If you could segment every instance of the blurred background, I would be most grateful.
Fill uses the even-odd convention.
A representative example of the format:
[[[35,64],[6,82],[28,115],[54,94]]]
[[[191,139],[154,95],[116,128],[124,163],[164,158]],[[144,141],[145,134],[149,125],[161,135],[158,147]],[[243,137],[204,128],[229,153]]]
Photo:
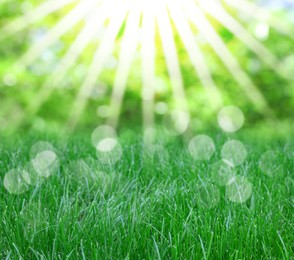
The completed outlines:
[[[290,126],[293,122],[294,100],[294,4],[292,0],[266,1],[241,0],[211,1],[176,0],[148,1],[126,0],[66,0],[62,1],[50,0],[0,0],[0,131],[26,131],[30,130],[45,131],[64,129],[77,130],[93,129],[99,124],[108,124],[118,128],[150,127],[163,124],[177,124],[179,132],[186,130],[185,125],[198,129],[218,128],[217,118],[224,107],[230,106],[240,110],[230,115],[239,118],[241,111],[246,119],[246,127],[278,121]]]

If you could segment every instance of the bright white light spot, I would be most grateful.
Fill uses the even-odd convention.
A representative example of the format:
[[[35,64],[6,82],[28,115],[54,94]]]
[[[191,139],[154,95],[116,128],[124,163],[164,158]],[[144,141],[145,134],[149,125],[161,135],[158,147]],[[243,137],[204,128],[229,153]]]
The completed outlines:
[[[221,160],[212,165],[211,174],[214,182],[220,186],[224,186],[228,184],[229,180],[231,179],[235,176],[235,172],[234,168],[225,163]]]
[[[32,164],[35,170],[38,174],[39,176],[47,178],[59,167],[59,164],[57,156],[54,152],[50,151],[42,151],[32,160]]]
[[[228,106],[226,107],[225,107],[219,112],[218,117],[218,121],[219,125],[224,131],[229,132],[235,132],[242,128],[243,125],[245,120],[243,112],[237,107],[233,106]]]
[[[109,152],[113,150],[117,144],[118,144],[116,139],[112,138],[106,138],[102,140],[101,140],[97,146],[96,149],[102,152]]]
[[[256,37],[260,40],[267,40],[269,36],[270,29],[268,25],[266,24],[261,23],[259,24],[255,27],[255,32],[254,32]]]
[[[4,176],[4,181],[3,181],[5,189],[10,193],[13,194],[21,194],[27,191],[29,187],[29,186],[26,179],[25,181],[25,179],[28,175],[29,174],[22,169],[14,169],[10,171]]]
[[[197,201],[200,206],[208,208],[212,208],[218,205],[220,201],[220,193],[219,189],[216,185],[209,183],[201,183],[197,188]]]
[[[173,110],[163,118],[163,123],[166,130],[169,135],[175,136],[183,134],[188,128],[190,122],[190,118],[188,114],[188,113],[185,112],[180,110]]]
[[[231,141],[226,142],[222,148],[221,152],[222,160],[227,164],[232,167],[240,165],[244,163],[246,159],[247,155],[247,151],[244,145],[239,141],[235,140],[231,140]]]
[[[259,166],[262,172],[268,176],[271,177],[279,176],[283,175],[283,155],[281,152],[273,150],[269,150],[271,151],[268,151],[262,155],[259,161]]]
[[[49,143],[44,141],[40,141],[36,143],[31,147],[30,152],[30,158],[33,159],[40,153],[44,151],[50,151],[55,152],[54,146]],[[42,125],[42,122],[38,122],[41,123]]]
[[[112,56],[106,61],[105,66],[105,68],[111,70],[116,68],[118,64],[118,62],[116,58]]]
[[[163,115],[167,113],[168,111],[168,107],[166,103],[162,102],[158,102],[155,107],[155,112],[160,115]]]
[[[55,52],[52,50],[49,49],[45,51],[41,54],[40,58],[47,63],[51,63],[55,62],[57,58]]]
[[[9,74],[5,74],[3,78],[3,83],[7,86],[13,86],[17,83],[17,79],[15,75],[11,73],[7,73]]]
[[[93,132],[91,137],[92,143],[95,147],[104,139],[111,138],[115,139],[117,138],[117,134],[114,128],[110,126],[106,125],[102,125],[102,126],[97,127]]]
[[[168,91],[168,87],[167,83],[164,79],[160,77],[156,77],[155,80],[155,89],[157,93],[164,93]]]
[[[226,187],[226,195],[229,200],[236,203],[243,203],[245,202],[251,197],[252,193],[252,185],[246,178],[239,176],[235,176],[229,181]]]
[[[122,156],[123,153],[121,145],[120,145],[116,139],[112,138],[106,138],[102,140],[101,140],[96,147],[98,160],[102,163],[105,164],[113,164],[120,160]]]
[[[209,136],[203,135],[199,135],[195,137],[189,142],[189,143],[188,149],[193,159],[198,160],[210,160],[215,151],[215,145],[213,141]]]

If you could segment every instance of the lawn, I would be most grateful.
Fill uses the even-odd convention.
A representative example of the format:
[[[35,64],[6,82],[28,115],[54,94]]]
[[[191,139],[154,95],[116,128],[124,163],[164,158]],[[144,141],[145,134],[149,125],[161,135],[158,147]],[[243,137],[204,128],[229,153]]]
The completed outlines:
[[[144,0],[0,0],[0,259],[177,259],[288,259],[294,260],[294,72],[294,0],[224,0],[164,0],[160,1]]]
[[[161,134],[153,145],[144,144],[140,135],[128,131],[119,135],[120,149],[109,157],[97,156],[89,136],[76,135],[66,139],[53,135],[43,135],[31,134],[27,136],[2,137],[0,148],[0,210],[1,214],[0,237],[0,259],[7,259],[263,259],[293,259],[294,253],[293,208],[294,204],[293,151],[286,135],[281,138],[263,135],[254,131],[236,134],[232,137],[218,132],[208,133],[215,146],[215,152],[199,145],[193,148],[189,136],[181,138],[165,138]],[[240,160],[240,152],[230,154],[233,164],[220,170],[221,160],[229,161],[224,145],[231,139],[238,140],[245,147],[247,156]],[[33,163],[44,156],[53,163],[41,164]],[[50,142],[52,146],[39,141]]]

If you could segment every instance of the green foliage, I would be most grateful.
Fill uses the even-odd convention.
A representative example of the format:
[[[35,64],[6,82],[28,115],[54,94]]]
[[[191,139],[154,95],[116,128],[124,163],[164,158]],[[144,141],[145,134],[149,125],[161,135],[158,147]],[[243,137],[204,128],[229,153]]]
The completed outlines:
[[[40,56],[33,65],[24,70],[14,67],[15,63],[18,59],[36,40],[37,35],[50,31],[58,20],[71,8],[71,5],[46,17],[41,21],[29,27],[25,30],[2,41],[0,45],[0,94],[1,104],[0,117],[6,126],[0,126],[0,128],[11,128],[15,126],[34,125],[37,118],[47,121],[49,125],[53,118],[56,124],[62,127],[73,108],[72,105],[83,82],[96,49],[99,45],[99,39],[92,42],[80,56],[76,63],[49,98],[37,112],[31,114],[28,108],[39,97],[37,93],[44,87],[44,82],[50,78],[52,71],[62,59],[83,25],[82,21],[72,28],[55,43],[46,50],[53,57],[53,61],[48,62],[44,57]],[[293,80],[287,80],[264,64],[233,34],[223,27],[214,19],[210,17],[211,21],[219,35],[245,71],[264,96],[272,110],[271,117],[289,121],[293,120],[293,113],[288,113],[294,109],[294,91]],[[233,76],[225,67],[220,59],[206,42],[200,39],[199,46],[204,54],[211,74],[222,96],[225,105],[235,105],[241,108],[246,114],[247,122],[254,124],[270,115],[258,112],[239,86]],[[189,57],[177,32],[175,37],[189,108],[191,115],[209,126],[211,122],[216,116],[219,108],[209,101],[209,95],[205,90],[196,74]],[[123,126],[133,122],[141,122],[142,115],[141,110],[142,106],[141,89],[142,84],[140,59],[135,59],[128,82],[119,124]],[[81,124],[85,126],[94,126],[106,119],[97,117],[97,108],[102,105],[109,105],[112,88],[117,69],[115,67],[105,68],[97,82],[95,90],[99,92],[100,82],[107,88],[98,98],[89,98],[88,108],[81,119]],[[175,103],[172,94],[171,82],[168,74],[159,35],[157,30],[156,35],[157,56],[156,61],[156,87],[155,102],[165,102],[169,109],[173,109]],[[293,61],[293,40],[271,29],[269,38],[262,42],[285,66],[285,74],[291,75],[291,58]],[[4,25],[21,15],[21,6],[15,1],[1,3],[0,24]],[[116,40],[116,46],[113,52],[113,59],[117,61],[119,57],[121,42],[125,28],[124,22]],[[243,26],[252,34],[256,23],[253,21],[247,24],[243,22]],[[16,82],[11,86],[7,86],[7,77],[12,76]],[[286,21],[288,16],[284,13],[278,13],[279,19]],[[13,113],[17,110],[21,110],[23,116],[18,116]],[[156,121],[161,122],[163,117],[157,114]],[[199,38],[199,32],[194,28],[195,38]],[[37,6],[39,1],[31,1],[32,6]],[[230,10],[233,15],[238,16],[234,12]]]

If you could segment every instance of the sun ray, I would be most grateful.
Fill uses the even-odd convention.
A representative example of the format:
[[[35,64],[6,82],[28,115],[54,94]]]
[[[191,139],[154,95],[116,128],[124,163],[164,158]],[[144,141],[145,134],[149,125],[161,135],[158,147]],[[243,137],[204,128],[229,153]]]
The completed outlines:
[[[114,4],[116,4],[116,8],[111,15],[110,19],[110,23],[106,29],[106,34],[103,38],[98,49],[97,50],[94,55],[92,63],[89,68],[85,79],[74,101],[73,108],[68,121],[67,125],[71,130],[76,126],[86,106],[91,93],[95,85],[96,81],[103,69],[105,63],[107,59],[110,55],[114,47],[116,37],[126,17],[128,10],[126,7],[126,4],[119,1],[114,1]]]
[[[58,10],[67,5],[74,2],[77,2],[77,0],[62,0],[64,1],[56,0],[49,0],[51,1],[47,1],[40,5],[36,7],[31,11],[28,12],[22,16],[19,17],[4,26],[0,31],[0,40],[2,40],[10,36],[14,35],[18,32],[24,29],[30,25],[38,21],[57,10]]]
[[[226,12],[224,8],[222,7],[220,3],[214,3],[212,4],[208,2],[201,1],[201,7],[220,22],[224,26],[234,34],[238,38],[253,52],[259,57],[259,59],[269,66],[272,69],[283,75],[280,70],[280,62],[276,56],[261,43],[252,36],[239,22]]]
[[[252,2],[245,0],[237,0],[239,1],[231,0],[224,0],[228,5],[251,17],[256,20],[267,23],[268,24],[273,28],[280,33],[288,36],[289,38],[294,39],[294,30],[292,25],[276,17],[269,11],[268,10],[257,5]]]
[[[241,68],[238,62],[217,33],[198,7],[192,0],[185,1],[186,5],[186,11],[192,23],[196,25],[200,32],[205,37],[212,48],[220,58],[229,71],[252,102],[258,110],[264,112],[268,112],[269,109],[266,100],[262,94],[254,84],[250,78]]]
[[[51,45],[58,40],[58,38],[64,34],[85,17],[90,11],[98,2],[91,2],[91,0],[85,0],[80,3],[73,9],[57,24],[43,37],[37,42],[20,58],[19,63],[24,66],[27,66],[33,63],[42,53],[47,47]]]
[[[173,97],[176,104],[177,109],[183,110],[184,112],[188,113],[188,107],[184,87],[184,85],[181,72],[180,65],[177,53],[175,41],[168,14],[166,7],[166,3],[166,1],[158,2],[158,8],[156,13],[156,17],[158,25],[159,32],[161,39],[164,54],[170,79],[172,85],[173,91]]]
[[[222,104],[222,98],[220,93],[211,75],[208,67],[205,61],[205,57],[198,46],[196,40],[192,31],[189,25],[188,19],[186,18],[180,5],[175,1],[171,1],[168,6],[172,19],[183,42],[188,54],[194,68],[204,88],[208,91],[209,95],[208,96],[210,100],[212,106],[216,108],[220,107]]]
[[[110,101],[110,113],[108,123],[114,127],[117,127],[118,120],[119,116],[128,79],[134,54],[136,50],[138,44],[138,40],[137,36],[139,31],[140,20],[141,14],[138,4],[132,4],[132,6],[127,19],[125,32],[121,47],[119,61],[114,84]]]
[[[108,17],[110,13],[106,11],[112,6],[107,1],[108,5],[107,5],[95,10],[86,23],[84,27],[80,32],[64,56],[60,61],[50,77],[47,80],[40,90],[36,95],[35,102],[30,104],[27,111],[31,114],[35,114],[42,105],[50,96],[56,87],[58,87],[61,82],[64,78],[69,69],[74,66],[78,58],[83,51],[95,36],[98,31],[102,28],[104,22]]]
[[[144,12],[142,24],[142,72],[143,86],[142,90],[143,110],[143,125],[145,131],[153,126],[154,122],[154,102],[155,80],[155,60],[156,56],[155,37],[155,14],[151,7],[145,4],[143,12]]]
[[[109,57],[119,48],[119,61],[110,98],[110,105],[108,123],[117,126],[120,115],[134,55],[139,46],[141,55],[142,97],[142,108],[144,129],[152,128],[154,122],[155,74],[157,48],[162,48],[162,58],[166,64],[166,68],[170,82],[174,108],[189,114],[188,100],[186,96],[183,77],[181,69],[183,65],[179,59],[177,51],[178,36],[182,43],[190,61],[200,82],[208,93],[207,100],[214,109],[223,105],[221,91],[215,82],[207,62],[204,51],[198,44],[194,30],[195,26],[211,48],[250,100],[260,111],[270,112],[265,98],[249,76],[243,69],[236,58],[219,35],[208,16],[228,30],[259,58],[265,64],[274,71],[284,76],[283,63],[279,61],[278,57],[252,35],[241,22],[241,17],[239,21],[227,9],[236,12],[242,12],[249,17],[253,17],[253,23],[263,23],[288,36],[294,40],[293,28],[284,21],[275,16],[268,10],[249,0],[226,0],[222,1],[216,0],[144,0],[140,1],[134,0],[43,0],[43,3],[8,23],[0,29],[0,41],[21,31],[36,25],[50,14],[58,16],[54,26],[46,31],[38,41],[33,42],[26,52],[17,60],[16,69],[31,66],[35,69],[42,60],[40,67],[44,64],[48,48],[54,47],[54,43],[66,42],[66,47],[58,55],[64,55],[58,60],[54,60],[55,68],[48,67],[48,78],[36,94],[36,100],[25,109],[31,115],[35,114],[39,109],[51,96],[54,90],[61,86],[63,80],[86,50],[87,46],[93,42],[98,47],[94,51],[92,59],[81,85],[73,102],[73,108],[70,112],[67,127],[76,127],[84,110]],[[61,37],[72,32],[75,38],[68,44],[68,38]],[[103,37],[98,39],[98,32],[103,32]],[[0,0],[0,4],[6,3],[6,0]],[[118,34],[120,39],[116,41]],[[161,46],[157,45],[158,40]]]

